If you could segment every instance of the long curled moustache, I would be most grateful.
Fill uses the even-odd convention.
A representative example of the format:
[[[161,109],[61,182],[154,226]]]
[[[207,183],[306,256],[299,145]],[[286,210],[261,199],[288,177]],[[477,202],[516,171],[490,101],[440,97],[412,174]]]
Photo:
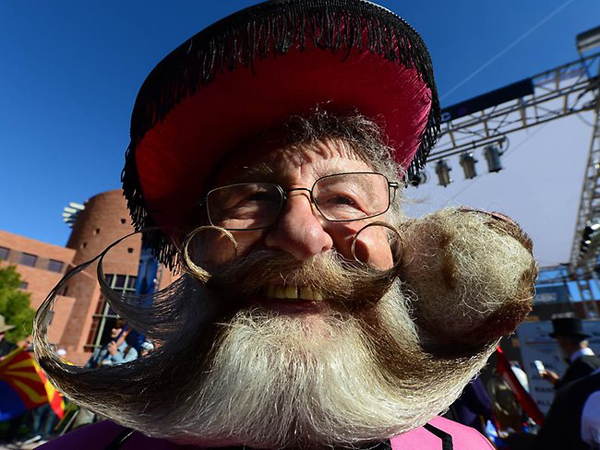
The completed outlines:
[[[358,231],[352,241],[352,252],[360,233],[372,226],[383,226],[396,234],[393,244],[395,265],[388,270],[377,270],[358,260],[348,260],[334,250],[302,264],[285,254],[259,250],[244,258],[223,265],[210,273],[195,262],[191,244],[198,234],[209,229],[217,230],[229,239],[236,249],[235,239],[229,231],[216,227],[199,227],[188,234],[179,247],[185,263],[181,268],[187,274],[160,291],[143,295],[113,290],[106,282],[103,266],[104,257],[113,249],[127,239],[154,230],[157,226],[131,233],[115,241],[94,258],[69,270],[48,295],[35,315],[33,338],[36,356],[44,368],[50,373],[55,369],[75,373],[77,369],[88,370],[64,363],[56,354],[54,346],[45,339],[54,314],[54,304],[69,281],[97,262],[96,274],[101,292],[113,310],[136,330],[161,346],[171,343],[173,335],[177,335],[186,322],[207,323],[207,317],[224,320],[230,313],[221,302],[202,302],[202,306],[187,299],[211,296],[216,291],[232,300],[239,296],[243,298],[256,293],[256,273],[271,274],[264,278],[284,277],[283,283],[298,284],[301,279],[305,285],[329,293],[332,303],[349,310],[376,302],[397,278],[400,267],[402,248],[399,230],[384,222],[372,222]],[[207,304],[218,305],[207,310]],[[168,344],[161,353],[170,350]],[[336,266],[338,270],[327,270]]]
[[[261,275],[262,285],[273,282],[285,285],[302,285],[326,293],[332,305],[349,311],[353,311],[374,305],[398,278],[402,260],[402,243],[399,230],[388,223],[378,221],[370,223],[358,230],[352,241],[351,250],[354,260],[348,259],[334,249],[325,252],[305,261],[299,261],[287,253],[259,249],[242,258],[235,258],[231,261],[217,266],[210,272],[202,267],[193,244],[198,234],[207,231],[218,231],[231,241],[233,247],[237,252],[237,243],[234,236],[227,230],[219,227],[211,226],[200,227],[189,234],[182,247],[182,252],[187,272],[209,288],[231,299],[246,298],[260,293],[261,283],[257,283],[257,274]],[[367,229],[376,226],[387,228],[392,234],[390,237],[394,263],[392,267],[386,270],[379,270],[362,261],[356,256],[355,247],[360,234]]]
[[[63,363],[44,339],[48,317],[63,281],[53,290],[36,316],[36,355],[56,386],[78,403],[121,424],[158,437],[167,437],[181,443],[201,443],[210,446],[238,443],[255,446],[282,447],[346,444],[393,436],[423,424],[458,396],[463,386],[481,367],[492,348],[462,358],[442,359],[423,351],[411,311],[411,299],[402,294],[397,273],[401,252],[395,247],[396,264],[390,270],[380,271],[360,261],[351,261],[334,251],[325,252],[305,261],[297,261],[282,252],[254,251],[247,256],[203,270],[192,245],[188,247],[188,258],[200,271],[197,277],[192,264],[184,268],[187,273],[166,289],[147,297],[113,291],[104,281],[102,259],[122,238],[93,260],[72,270],[64,279],[70,279],[98,259],[97,272],[102,292],[114,310],[134,327],[162,345],[147,356],[120,366],[92,370]],[[308,286],[324,291],[332,311],[323,315],[320,327],[242,303],[263,284],[275,281]],[[235,416],[230,413],[230,404],[237,405]]]

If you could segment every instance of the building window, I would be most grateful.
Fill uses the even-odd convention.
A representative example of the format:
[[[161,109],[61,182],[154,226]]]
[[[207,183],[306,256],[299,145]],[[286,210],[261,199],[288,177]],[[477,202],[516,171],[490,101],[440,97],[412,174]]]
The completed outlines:
[[[126,224],[126,219],[125,218],[121,218],[121,220],[120,218],[121,224]]]
[[[108,343],[112,326],[117,318],[116,312],[112,309],[101,294],[95,311],[85,347],[85,350],[91,352],[98,347]],[[131,275],[105,274],[105,283],[112,289],[120,293],[135,293],[136,276]]]
[[[54,272],[61,273],[63,269],[64,263],[61,261],[50,259],[48,265],[48,270]]]
[[[129,248],[127,249],[128,253],[132,254],[134,250],[133,248]]]
[[[10,251],[9,249],[4,247],[0,247],[0,260],[7,260],[9,255]]]
[[[87,246],[87,242],[84,242],[81,244],[81,248],[86,248]]]
[[[95,228],[94,234],[96,234],[96,235],[100,233],[100,229],[98,227],[96,230]]]
[[[34,267],[37,261],[37,256],[32,254],[24,253],[22,253],[19,263],[22,265]]]
[[[19,288],[20,289],[24,290],[27,289],[28,285],[28,282],[24,281],[21,281]]]

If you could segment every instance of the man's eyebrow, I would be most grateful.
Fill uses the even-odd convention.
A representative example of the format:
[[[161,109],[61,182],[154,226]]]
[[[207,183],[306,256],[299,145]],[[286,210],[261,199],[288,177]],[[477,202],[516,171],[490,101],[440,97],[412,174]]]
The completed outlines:
[[[275,177],[276,178],[274,169],[269,165],[263,162],[252,166],[245,166],[240,169],[234,179],[235,182],[258,181],[275,181]]]

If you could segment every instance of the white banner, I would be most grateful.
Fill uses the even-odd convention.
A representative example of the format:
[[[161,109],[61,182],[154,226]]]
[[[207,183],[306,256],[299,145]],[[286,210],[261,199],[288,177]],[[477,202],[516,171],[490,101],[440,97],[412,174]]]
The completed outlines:
[[[548,335],[553,330],[551,321],[541,321],[537,322],[524,322],[517,330],[517,336],[519,340],[524,369],[528,376],[530,393],[543,413],[547,414],[554,397],[554,389],[552,384],[541,377],[536,369],[534,361],[539,360],[543,362],[545,368],[553,371],[562,376],[566,370],[567,365],[560,355],[556,341]],[[583,321],[584,332],[591,335],[588,343],[595,353],[600,355],[600,321]]]

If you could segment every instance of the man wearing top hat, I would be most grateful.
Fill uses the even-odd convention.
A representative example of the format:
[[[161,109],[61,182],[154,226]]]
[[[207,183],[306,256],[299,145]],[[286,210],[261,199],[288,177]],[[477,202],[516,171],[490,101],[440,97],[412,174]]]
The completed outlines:
[[[562,317],[553,319],[553,332],[549,335],[556,339],[559,346],[559,351],[569,365],[562,379],[552,371],[547,371],[542,376],[555,385],[556,395],[536,439],[533,449],[538,450],[568,449],[573,450],[598,448],[600,444],[600,360],[588,346],[587,340],[590,336],[583,331],[582,323],[580,319],[573,317]]]
[[[558,390],[567,384],[578,379],[589,375],[596,369],[600,367],[600,359],[588,346],[587,340],[590,336],[583,331],[582,323],[580,319],[573,317],[560,317],[552,320],[553,328],[553,332],[549,335],[557,341],[561,355],[568,362],[568,368],[561,379],[555,372],[548,370],[541,375],[554,385],[555,389]]]
[[[17,348],[17,345],[5,339],[6,332],[12,330],[14,327],[14,325],[6,324],[5,317],[2,315],[0,315],[0,358],[10,353]]]
[[[122,180],[133,222],[160,262],[184,273],[173,285],[149,298],[119,294],[102,282],[102,265],[98,267],[103,295],[119,315],[157,345],[153,353],[126,364],[96,370],[64,365],[44,338],[60,282],[36,315],[36,356],[54,383],[76,402],[110,419],[64,437],[47,448],[167,449],[208,447],[295,448],[490,449],[488,441],[476,431],[439,417],[483,366],[502,335],[512,332],[529,312],[537,270],[530,241],[514,221],[502,215],[467,209],[447,209],[418,220],[407,219],[400,206],[405,180],[422,168],[440,127],[440,109],[429,53],[417,32],[391,11],[365,0],[284,0],[261,3],[233,14],[190,38],[158,64],[141,87],[132,115],[131,139]]]
[[[585,450],[596,449],[600,447],[600,369],[596,369],[591,375],[583,376],[563,385],[557,393],[549,411],[539,432],[532,450],[560,450],[564,449],[575,450]]]

